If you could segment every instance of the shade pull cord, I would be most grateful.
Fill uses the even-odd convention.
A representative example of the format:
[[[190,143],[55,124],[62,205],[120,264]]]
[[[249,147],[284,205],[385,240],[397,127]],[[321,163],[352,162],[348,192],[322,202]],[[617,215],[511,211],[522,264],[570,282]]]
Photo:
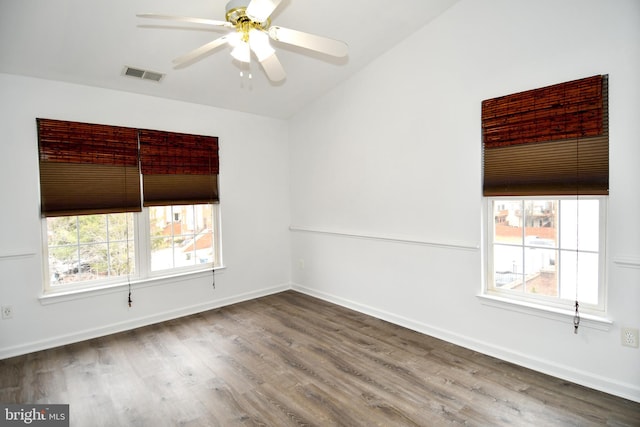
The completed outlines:
[[[126,240],[127,262],[127,267],[126,265],[127,271],[128,293],[128,307],[131,308],[133,302],[131,297],[132,293],[132,289],[130,275],[130,259],[129,236],[129,224],[128,217],[129,213],[125,213],[126,229],[125,231],[126,235]]]
[[[132,306],[132,302],[133,302],[131,297],[132,293],[132,289],[130,275],[130,263],[129,240],[129,229],[128,214],[127,212],[125,219],[126,218],[126,226],[127,254],[127,269],[128,291],[128,307],[131,308]]]
[[[579,303],[578,301],[579,297],[579,262],[580,228],[579,224],[580,202],[580,189],[579,185],[580,173],[580,153],[579,151],[580,139],[579,135],[576,139],[576,261],[575,284],[575,313],[573,318],[574,334],[578,334],[578,330],[580,322]],[[580,123],[581,129],[583,125],[581,118]]]
[[[209,174],[210,180],[213,175],[212,154],[211,147],[209,147],[208,166],[209,170]],[[211,269],[212,273],[212,289],[214,290],[216,289],[215,278],[215,258],[214,256],[213,264]],[[214,189],[211,185],[210,192],[210,203],[211,209],[213,209],[214,199]],[[213,223],[211,224],[212,233],[214,229]]]
[[[130,249],[129,244],[130,240],[129,229],[128,212],[125,212],[126,230],[126,239],[127,261],[127,270],[128,292],[128,300],[127,298],[128,307],[131,308],[133,302],[131,297],[132,293],[132,289],[130,275],[131,270],[130,267]],[[136,132],[137,142],[137,159],[136,159],[138,167],[140,167],[140,132],[138,131]],[[125,172],[125,187],[127,180],[127,176]]]

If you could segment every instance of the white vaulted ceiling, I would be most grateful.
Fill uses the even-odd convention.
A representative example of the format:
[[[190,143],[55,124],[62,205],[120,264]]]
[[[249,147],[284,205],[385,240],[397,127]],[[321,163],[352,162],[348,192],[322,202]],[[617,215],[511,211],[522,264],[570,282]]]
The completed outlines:
[[[241,78],[239,65],[229,56],[230,48],[224,47],[186,68],[174,69],[172,60],[220,36],[225,32],[184,24],[179,28],[142,28],[138,25],[177,25],[172,23],[153,21],[136,18],[137,13],[155,13],[224,20],[226,0],[193,0],[180,2],[167,0],[0,0],[0,72],[68,82],[143,94],[253,113],[276,118],[287,118],[316,98],[345,80],[396,44],[435,18],[459,0],[283,0],[272,16],[272,23],[285,27],[344,41],[350,46],[347,58],[332,58],[277,42],[271,42],[287,74],[285,81],[275,84],[268,81],[257,62],[252,64],[252,79]],[[160,83],[122,76],[125,65],[166,74]]]

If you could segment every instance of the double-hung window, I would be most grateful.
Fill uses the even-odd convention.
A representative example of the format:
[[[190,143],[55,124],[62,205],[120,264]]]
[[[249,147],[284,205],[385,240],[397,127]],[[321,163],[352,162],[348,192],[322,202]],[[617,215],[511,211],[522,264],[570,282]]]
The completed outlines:
[[[483,291],[485,295],[496,296],[509,301],[572,310],[577,302],[582,310],[596,314],[605,313],[606,222],[608,183],[608,136],[607,75],[587,78],[483,101],[482,110],[483,134],[483,191],[485,198],[485,241],[486,279]]]
[[[221,265],[217,176],[218,172],[218,138],[151,130],[146,130],[44,119],[37,119],[40,163],[41,210],[43,218],[43,238],[45,250],[45,292],[52,293],[79,289],[96,288],[152,278],[211,269]]]
[[[218,204],[203,204],[144,207],[140,213],[121,213],[50,217],[46,218],[43,225],[46,242],[46,267],[45,291],[50,292],[90,287],[92,288],[134,280],[141,280],[173,274],[185,273],[214,268],[221,265],[218,219]]]
[[[573,308],[576,299],[586,311],[604,311],[604,296],[605,246],[606,198],[595,196],[583,196],[577,200],[573,197],[533,197],[527,198],[501,197],[489,198],[487,204],[488,272],[489,293],[520,301],[529,301],[561,308]]]

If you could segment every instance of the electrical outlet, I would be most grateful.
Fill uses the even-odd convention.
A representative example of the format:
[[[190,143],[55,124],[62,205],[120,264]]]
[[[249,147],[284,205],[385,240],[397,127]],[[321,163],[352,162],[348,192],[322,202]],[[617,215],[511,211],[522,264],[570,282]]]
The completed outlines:
[[[1,307],[1,312],[2,318],[3,320],[7,319],[11,319],[13,316],[13,310],[12,306],[8,305]]]
[[[623,346],[638,348],[639,346],[639,330],[634,328],[622,328],[621,333],[621,341]]]

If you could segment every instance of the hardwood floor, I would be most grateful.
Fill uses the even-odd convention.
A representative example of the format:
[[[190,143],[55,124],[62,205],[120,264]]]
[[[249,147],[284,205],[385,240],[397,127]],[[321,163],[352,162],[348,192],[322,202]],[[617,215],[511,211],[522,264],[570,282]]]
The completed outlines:
[[[128,332],[0,361],[0,403],[69,403],[71,426],[290,426],[294,425],[407,426],[471,425],[476,426],[597,426],[640,426],[640,404],[575,385],[504,362],[293,291],[283,293]]]

